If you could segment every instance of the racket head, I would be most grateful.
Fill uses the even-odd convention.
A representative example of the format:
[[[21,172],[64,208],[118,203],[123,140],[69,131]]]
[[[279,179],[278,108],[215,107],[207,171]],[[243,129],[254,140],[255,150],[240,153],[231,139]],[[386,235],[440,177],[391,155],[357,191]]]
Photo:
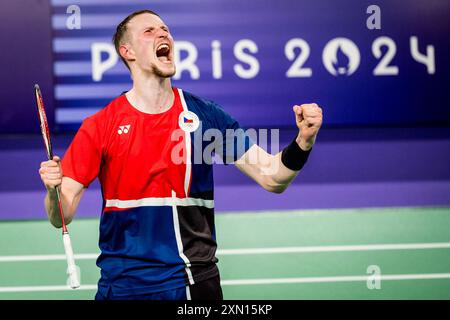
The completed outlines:
[[[36,101],[38,112],[40,124],[41,131],[46,149],[47,156],[49,160],[53,160],[53,155],[51,142],[50,137],[50,132],[48,124],[48,122],[43,101],[42,93],[38,84],[35,84],[35,91]]]

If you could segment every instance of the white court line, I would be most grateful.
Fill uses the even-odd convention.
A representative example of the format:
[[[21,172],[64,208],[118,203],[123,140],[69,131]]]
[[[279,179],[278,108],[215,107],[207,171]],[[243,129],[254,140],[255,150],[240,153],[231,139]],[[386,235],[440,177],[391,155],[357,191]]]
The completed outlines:
[[[238,249],[223,249],[217,251],[217,255],[221,256],[228,255],[239,255],[262,254],[298,253],[331,252],[354,251],[367,251],[390,250],[409,250],[432,249],[446,249],[450,248],[450,242],[443,242],[439,243],[421,243],[399,244],[384,244],[362,245],[321,246],[291,247],[256,248]],[[0,256],[0,262],[42,261],[49,261],[64,260],[66,259],[65,255],[25,255],[21,256]],[[96,259],[99,254],[88,253],[90,254],[75,254],[75,260],[89,260]]]
[[[253,279],[225,280],[221,281],[221,285],[225,286],[230,285],[253,285],[276,284],[305,283],[322,283],[345,282],[353,282],[366,281],[373,278],[373,275],[367,275],[363,276],[344,276],[322,277],[312,277],[290,278]],[[407,280],[419,280],[442,279],[450,279],[450,273],[438,273],[434,274],[409,274],[387,275],[380,275],[380,281]]]
[[[385,244],[363,245],[350,245],[332,246],[286,247],[262,248],[236,249],[229,249],[219,250],[217,254],[220,255],[234,255],[257,254],[289,253],[300,253],[323,252],[359,251],[395,250],[406,250],[429,249],[437,249],[450,248],[450,242],[443,243],[422,243],[400,244]]]
[[[97,285],[81,285],[79,288],[75,289],[71,289],[70,287],[62,285],[58,286],[54,285],[56,286],[27,286],[5,287],[0,287],[0,293],[24,292],[38,292],[61,291],[68,291],[89,290],[97,290]]]
[[[281,278],[253,279],[221,280],[221,286],[252,285],[282,284],[303,283],[323,283],[346,282],[365,282],[373,277],[373,275],[365,275],[361,276],[344,276],[322,277]],[[412,280],[450,279],[450,273],[435,273],[433,274],[408,274],[386,275],[380,275],[380,281]],[[64,291],[75,291],[67,286],[17,286],[15,287],[0,287],[0,293],[25,292],[33,292]],[[97,285],[81,285],[81,287],[75,290],[97,290]]]
[[[66,260],[66,256],[64,255],[24,255],[22,256],[0,256],[0,262],[16,262],[37,261],[49,261]],[[99,255],[100,254],[75,254],[75,260],[90,260],[97,259]]]

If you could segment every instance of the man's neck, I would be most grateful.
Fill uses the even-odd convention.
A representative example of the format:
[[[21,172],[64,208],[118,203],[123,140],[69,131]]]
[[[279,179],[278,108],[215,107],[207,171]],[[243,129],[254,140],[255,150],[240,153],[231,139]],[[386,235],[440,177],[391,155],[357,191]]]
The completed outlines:
[[[173,104],[174,100],[174,96],[171,84],[170,78],[162,78],[155,75],[133,74],[133,87],[130,91],[126,93],[126,97],[133,107],[144,113],[154,114],[161,113],[168,110]]]

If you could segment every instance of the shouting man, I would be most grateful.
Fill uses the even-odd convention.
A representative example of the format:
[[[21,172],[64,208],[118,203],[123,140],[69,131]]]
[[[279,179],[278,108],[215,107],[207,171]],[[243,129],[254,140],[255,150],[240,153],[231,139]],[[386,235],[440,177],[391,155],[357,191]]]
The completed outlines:
[[[269,192],[280,193],[286,189],[306,162],[322,123],[322,110],[315,104],[306,104],[293,107],[294,117],[299,133],[283,151],[275,155],[269,154],[256,144],[222,108],[213,102],[171,86],[171,77],[175,74],[174,55],[174,42],[168,27],[157,14],[149,10],[142,10],[131,14],[118,25],[113,38],[117,52],[131,73],[133,84],[132,89],[111,101],[109,105],[84,121],[61,162],[59,157],[41,164],[40,175],[48,191],[45,200],[45,206],[51,223],[56,227],[61,227],[55,187],[60,188],[64,213],[68,223],[72,220],[85,190],[98,176],[102,189],[103,209],[100,224],[99,246],[101,251],[97,264],[101,270],[96,299],[223,299],[216,256],[216,239],[214,222],[213,175],[211,163],[192,161],[196,152],[205,150],[206,145],[193,139],[195,131],[217,130],[224,138],[229,130],[239,133],[217,145],[216,151],[226,163],[234,162],[236,167]]]

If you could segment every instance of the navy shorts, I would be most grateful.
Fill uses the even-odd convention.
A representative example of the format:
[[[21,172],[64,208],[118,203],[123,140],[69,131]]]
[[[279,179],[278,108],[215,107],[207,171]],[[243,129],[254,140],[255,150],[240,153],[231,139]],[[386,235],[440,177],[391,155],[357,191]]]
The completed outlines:
[[[98,291],[95,297],[95,300],[223,300],[223,295],[220,283],[220,275],[185,287],[153,293],[127,296],[114,296],[111,290],[105,295]]]

